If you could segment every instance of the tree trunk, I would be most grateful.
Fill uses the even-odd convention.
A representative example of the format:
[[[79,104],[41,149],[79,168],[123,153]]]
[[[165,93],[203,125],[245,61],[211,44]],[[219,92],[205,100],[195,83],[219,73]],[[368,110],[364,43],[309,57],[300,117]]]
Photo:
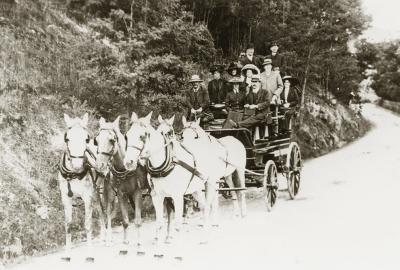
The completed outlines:
[[[306,89],[307,79],[308,74],[311,60],[311,57],[313,49],[313,45],[310,45],[307,60],[306,67],[304,75],[304,80],[302,89],[301,104],[301,108],[304,108],[304,101]]]
[[[133,20],[134,22],[133,17],[134,4],[135,0],[132,0],[131,3],[130,9],[131,13],[131,17],[130,28],[131,31],[133,28]]]
[[[148,4],[148,0],[145,0],[145,6],[144,19],[144,23],[147,24],[147,16]]]

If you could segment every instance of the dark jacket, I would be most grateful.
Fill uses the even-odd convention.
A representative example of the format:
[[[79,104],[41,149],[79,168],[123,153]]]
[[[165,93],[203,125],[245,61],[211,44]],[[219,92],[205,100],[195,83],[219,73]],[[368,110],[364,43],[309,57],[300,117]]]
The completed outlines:
[[[210,103],[208,92],[204,87],[200,86],[199,90],[195,93],[193,89],[191,89],[186,92],[187,104],[190,109],[192,108],[196,110],[202,107],[204,112],[209,107]]]
[[[267,114],[269,111],[270,103],[272,98],[272,94],[268,91],[261,89],[255,94],[255,104],[259,105],[258,106],[258,108],[256,110],[256,114]]]
[[[242,66],[245,66],[247,64],[252,64],[258,67],[258,68],[262,68],[263,57],[262,56],[254,55],[252,60],[251,60],[245,56],[239,58],[239,61]]]
[[[220,104],[224,102],[225,100],[227,90],[226,81],[222,79],[217,79],[219,80],[213,79],[215,80],[211,80],[208,85],[208,92],[210,100],[211,103]]]
[[[280,98],[283,103],[287,103],[286,102],[290,104],[290,107],[294,107],[298,105],[300,101],[300,98],[298,93],[296,89],[291,87],[289,90],[287,100],[285,100],[285,89],[283,89],[280,95]]]
[[[239,110],[243,110],[245,102],[245,94],[242,90],[237,93],[232,92],[234,91],[230,91],[227,95],[225,100],[225,104],[226,108],[228,111],[235,110],[235,111]]]
[[[278,67],[281,69],[279,70],[283,70],[284,68],[285,63],[284,62],[284,58],[281,54],[277,53],[274,57],[272,54],[270,55],[272,62],[272,64],[273,68]]]

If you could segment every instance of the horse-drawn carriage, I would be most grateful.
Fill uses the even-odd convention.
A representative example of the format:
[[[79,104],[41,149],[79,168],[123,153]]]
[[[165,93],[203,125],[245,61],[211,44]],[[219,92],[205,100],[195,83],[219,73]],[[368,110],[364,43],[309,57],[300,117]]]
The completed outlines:
[[[279,106],[272,106],[272,125],[269,129],[275,132],[269,136],[268,128],[266,124],[259,125],[251,131],[245,128],[223,128],[224,119],[216,119],[210,123],[205,131],[216,138],[221,138],[227,136],[233,136],[242,142],[246,149],[247,162],[246,163],[246,187],[256,187],[265,189],[265,198],[267,205],[269,211],[276,202],[278,187],[278,173],[283,174],[287,180],[287,188],[290,198],[294,199],[299,190],[300,184],[300,176],[302,164],[300,148],[296,142],[292,140],[292,122],[297,113],[296,108],[286,108]],[[231,188],[222,182],[220,191],[225,197],[229,197],[230,192],[236,188]],[[287,130],[280,129],[282,121],[289,121]]]

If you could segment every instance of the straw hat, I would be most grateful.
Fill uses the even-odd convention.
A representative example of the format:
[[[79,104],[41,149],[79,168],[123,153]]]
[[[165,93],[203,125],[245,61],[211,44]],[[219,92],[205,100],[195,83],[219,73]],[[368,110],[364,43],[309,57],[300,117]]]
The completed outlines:
[[[199,82],[203,82],[203,81],[200,77],[199,75],[195,74],[196,75],[192,75],[190,81],[189,79],[189,83]]]

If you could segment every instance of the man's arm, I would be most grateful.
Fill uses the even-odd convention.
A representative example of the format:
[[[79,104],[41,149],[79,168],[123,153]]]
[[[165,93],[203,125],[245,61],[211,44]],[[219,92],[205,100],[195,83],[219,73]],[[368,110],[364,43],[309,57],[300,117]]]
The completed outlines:
[[[260,99],[260,103],[257,104],[257,109],[259,110],[263,110],[269,107],[271,101],[272,95],[269,91],[265,90],[259,90],[263,92],[259,94],[261,94],[262,95]]]
[[[278,74],[276,74],[277,85],[277,89],[273,92],[273,94],[279,97],[283,90],[283,84],[281,76]]]

